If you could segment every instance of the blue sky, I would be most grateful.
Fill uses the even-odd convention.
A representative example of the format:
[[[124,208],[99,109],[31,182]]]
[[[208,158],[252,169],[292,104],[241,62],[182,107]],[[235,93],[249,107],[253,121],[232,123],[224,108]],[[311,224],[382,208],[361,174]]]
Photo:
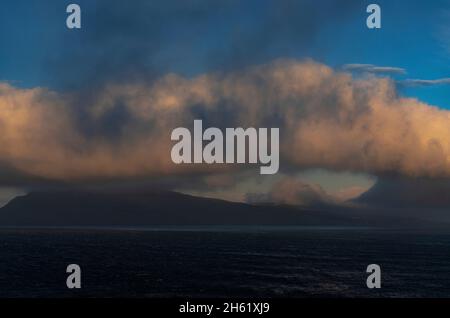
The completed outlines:
[[[450,40],[448,40],[450,1],[378,1],[382,9],[382,29],[370,30],[365,27],[367,1],[353,1],[342,9],[337,1],[323,1],[321,6],[314,6],[311,1],[266,1],[223,2],[185,1],[191,4],[190,9],[175,2],[161,5],[156,2],[149,7],[149,21],[158,16],[157,21],[138,22],[138,41],[156,42],[158,48],[153,52],[151,46],[143,48],[151,50],[147,63],[163,66],[161,71],[170,71],[192,75],[212,70],[233,67],[233,54],[238,66],[261,63],[275,58],[286,57],[302,58],[309,57],[335,67],[350,63],[361,63],[404,68],[407,73],[399,78],[433,79],[450,77]],[[24,87],[42,86],[57,87],[62,81],[47,68],[53,68],[52,63],[77,63],[71,56],[79,57],[84,44],[97,40],[92,35],[99,36],[98,25],[104,28],[111,23],[107,37],[131,35],[114,26],[118,20],[104,18],[112,12],[104,9],[105,1],[78,1],[83,11],[83,30],[72,31],[65,28],[65,8],[69,1],[31,0],[19,0],[2,3],[0,14],[0,36],[2,43],[0,54],[0,78]],[[429,87],[415,87],[401,90],[408,95],[417,97],[429,103],[449,108],[450,91],[446,85]],[[314,11],[312,21],[304,21],[306,14],[301,9]],[[65,75],[73,78],[74,84],[79,74],[73,72]],[[86,67],[95,68],[95,64],[87,63]],[[157,35],[149,28],[157,28]],[[113,45],[104,49],[115,50]],[[311,31],[305,29],[310,23]],[[288,9],[278,9],[284,5]],[[285,21],[283,15],[289,13]],[[145,15],[137,17],[145,20]],[[263,32],[269,33],[266,39]],[[99,44],[104,40],[97,38]]]
[[[0,79],[22,87],[45,86],[56,88],[67,88],[76,87],[77,79],[98,65],[97,59],[108,52],[98,52],[94,42],[107,43],[101,50],[111,50],[114,56],[115,45],[120,45],[120,41],[108,41],[112,38],[135,37],[134,48],[151,51],[146,62],[157,66],[160,72],[175,72],[190,76],[209,71],[260,63],[283,57],[303,58],[309,57],[335,67],[350,63],[360,63],[404,68],[407,73],[396,78],[433,79],[450,77],[450,48],[449,31],[450,1],[376,1],[382,7],[382,29],[370,31],[365,25],[367,1],[349,1],[343,8],[340,1],[323,1],[321,6],[313,5],[313,1],[234,1],[224,2],[186,1],[184,6],[175,1],[157,2],[145,6],[150,14],[137,17],[136,25],[125,31],[120,29],[122,21],[126,27],[134,21],[112,16],[111,11],[104,5],[119,6],[121,2],[109,1],[76,1],[81,5],[83,14],[83,29],[75,31],[65,28],[65,8],[70,1],[33,0],[17,0],[2,4],[0,15],[0,36],[2,43],[0,54]],[[450,91],[446,85],[436,85],[429,87],[402,88],[403,93],[442,107],[450,108]],[[85,64],[69,68],[67,73],[58,73],[55,68],[65,68],[69,64],[79,63],[81,57]],[[60,85],[62,76],[73,79],[69,86]],[[83,55],[83,46],[94,48]],[[133,8],[123,11],[134,15]],[[140,40],[147,45],[137,44]],[[134,7],[131,2],[127,7]]]

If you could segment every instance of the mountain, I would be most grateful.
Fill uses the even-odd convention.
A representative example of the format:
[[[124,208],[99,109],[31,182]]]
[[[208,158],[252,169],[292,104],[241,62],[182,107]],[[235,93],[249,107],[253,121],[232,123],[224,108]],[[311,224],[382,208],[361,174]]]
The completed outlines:
[[[395,177],[384,177],[378,179],[377,183],[369,190],[358,198],[355,202],[364,204],[375,207],[387,208],[418,209],[441,209],[450,210],[450,179],[446,178],[417,178]]]
[[[267,225],[276,226],[281,225],[292,226],[296,225],[311,226],[349,226],[416,227],[443,225],[450,226],[450,219],[446,220],[445,215],[440,214],[433,217],[428,210],[424,217],[423,211],[413,214],[406,210],[396,210],[377,208],[361,208],[346,206],[331,206],[311,208],[269,204],[253,204],[237,203],[214,199],[197,197],[170,191],[150,190],[146,191],[138,190],[59,190],[32,192],[23,196],[16,197],[0,210],[0,227],[134,227],[167,226],[242,225]]]
[[[324,211],[307,210],[289,206],[255,205],[229,202],[215,199],[202,198],[168,191],[48,191],[32,192],[26,195],[15,198],[0,210],[0,226],[31,226],[35,227],[74,226],[100,226],[104,227],[115,226],[125,227],[130,226],[179,225],[339,225],[360,224],[357,218]]]

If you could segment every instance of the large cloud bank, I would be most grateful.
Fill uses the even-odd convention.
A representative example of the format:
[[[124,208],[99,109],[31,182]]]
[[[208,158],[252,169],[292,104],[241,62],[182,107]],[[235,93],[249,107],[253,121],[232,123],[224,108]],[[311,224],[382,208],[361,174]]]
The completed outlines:
[[[204,74],[193,78],[185,78],[171,73],[155,81],[126,84],[107,83],[89,97],[55,92],[43,88],[21,89],[6,83],[0,84],[0,162],[3,169],[11,169],[22,175],[52,180],[69,181],[94,178],[120,178],[174,176],[184,173],[208,172],[224,168],[204,165],[180,166],[172,164],[170,157],[171,142],[170,137],[172,129],[180,126],[191,127],[194,119],[203,119],[205,126],[230,127],[280,127],[280,169],[302,169],[319,167],[333,170],[360,171],[378,175],[391,174],[416,177],[450,177],[450,112],[423,103],[415,99],[398,96],[392,79],[376,77],[354,78],[349,74],[312,61],[278,60],[271,63],[233,72]]]

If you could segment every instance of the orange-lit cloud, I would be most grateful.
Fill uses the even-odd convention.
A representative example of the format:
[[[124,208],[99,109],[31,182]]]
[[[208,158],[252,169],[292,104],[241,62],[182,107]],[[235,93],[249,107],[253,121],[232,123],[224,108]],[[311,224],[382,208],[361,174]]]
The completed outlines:
[[[202,118],[205,125],[221,127],[280,127],[281,170],[284,164],[297,169],[315,168],[320,167],[333,170],[362,171],[377,175],[384,174],[436,177],[450,176],[450,112],[423,103],[415,99],[398,96],[394,82],[386,78],[371,77],[354,79],[349,73],[336,71],[325,65],[310,61],[280,60],[269,64],[223,74],[206,74],[190,79],[170,74],[152,83],[107,84],[83,105],[90,125],[106,125],[104,119],[117,113],[118,108],[125,109],[126,116],[116,116],[116,131],[113,137],[99,132],[87,133],[76,118],[77,109],[73,97],[41,88],[22,89],[6,84],[0,84],[0,163],[24,174],[52,180],[68,181],[93,178],[128,178],[148,176],[162,176],[201,172],[216,171],[224,168],[216,166],[209,167],[205,165],[179,166],[172,164],[170,157],[171,142],[170,135],[172,129],[180,126],[191,127],[194,119]]]

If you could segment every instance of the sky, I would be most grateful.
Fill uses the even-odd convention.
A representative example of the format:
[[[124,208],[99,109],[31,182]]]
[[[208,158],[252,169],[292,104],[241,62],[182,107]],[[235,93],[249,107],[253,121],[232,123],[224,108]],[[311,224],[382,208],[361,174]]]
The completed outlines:
[[[337,85],[331,96],[347,95],[346,86],[353,86],[351,96],[358,96],[368,105],[379,99],[390,99],[372,121],[352,113],[348,120],[378,127],[378,121],[400,118],[405,111],[410,121],[403,134],[417,135],[423,125],[425,132],[421,141],[438,143],[436,151],[428,147],[419,154],[406,147],[403,152],[432,170],[410,163],[394,151],[383,137],[391,134],[391,124],[380,124],[387,130],[359,142],[374,145],[376,155],[366,155],[357,163],[344,156],[362,158],[355,149],[349,149],[345,156],[335,152],[335,160],[322,159],[327,150],[319,132],[309,138],[324,146],[310,147],[300,136],[293,139],[305,159],[286,154],[285,169],[273,178],[256,177],[240,171],[232,178],[208,171],[173,172],[166,164],[161,164],[163,184],[186,192],[235,200],[243,200],[254,192],[267,192],[284,178],[299,180],[306,187],[317,187],[335,199],[349,199],[369,189],[379,176],[392,173],[429,177],[447,171],[449,154],[445,125],[449,118],[445,110],[450,109],[450,1],[375,1],[381,7],[382,29],[366,28],[366,6],[374,1],[287,0],[221,1],[192,0],[186,1],[133,1],[128,4],[117,0],[54,1],[50,0],[17,0],[3,3],[0,12],[0,82],[4,85],[1,96],[15,96],[15,102],[25,106],[21,111],[4,113],[2,120],[10,122],[10,129],[27,129],[31,125],[23,118],[32,118],[33,139],[26,134],[12,135],[3,145],[19,150],[0,152],[4,175],[1,179],[11,194],[11,185],[20,189],[51,182],[72,183],[76,174],[91,177],[96,168],[87,158],[111,167],[99,177],[109,180],[161,178],[141,160],[130,155],[144,152],[131,146],[148,146],[138,134],[148,134],[153,148],[166,149],[159,137],[175,120],[152,106],[144,107],[145,101],[136,101],[136,91],[148,97],[147,103],[157,103],[158,88],[166,94],[184,89],[195,91],[205,75],[209,84],[228,89],[227,78],[256,78],[255,71],[269,75],[273,72],[302,77],[295,69],[309,76],[326,73],[327,79],[317,79],[313,86],[327,90],[328,85]],[[240,113],[244,108],[250,113],[254,106],[228,106],[229,96],[218,92],[216,110],[204,109],[202,114],[211,120],[220,115],[219,109]],[[65,27],[66,5],[78,3],[82,10],[82,29],[73,31]],[[352,126],[344,136],[330,130],[329,136],[338,136],[343,146],[359,141]],[[187,118],[194,114],[188,97],[180,113]],[[402,107],[413,104],[411,112],[405,109],[385,118],[392,107]],[[80,160],[64,166],[74,148]],[[364,92],[378,97],[365,97],[360,86],[367,82],[378,89],[369,88]],[[296,91],[299,103],[307,104],[312,98]],[[349,111],[343,102],[327,113],[341,116],[338,107]],[[272,112],[279,111],[283,100],[274,100],[270,107]],[[42,130],[39,121],[52,120],[52,129]],[[151,153],[147,161],[160,163],[164,160]],[[308,110],[298,115],[313,119],[317,114]],[[115,163],[107,155],[119,157],[124,152],[121,164]],[[106,113],[108,98],[115,99],[114,106]],[[23,115],[34,104],[42,110]],[[191,174],[199,176],[208,175],[205,180],[192,180]],[[117,167],[128,163],[140,167],[126,169]],[[434,120],[437,124],[423,123],[419,117]],[[243,96],[233,101],[239,104],[248,103]],[[292,124],[292,132],[299,133],[302,129]],[[242,80],[240,85],[260,88]],[[133,116],[147,117],[147,121],[135,120]],[[340,73],[352,76],[351,80],[340,77]],[[254,123],[248,118],[237,123]],[[268,111],[266,121],[275,117]],[[148,116],[140,107],[155,114]],[[196,103],[209,103],[199,97]],[[47,166],[58,167],[48,173]],[[445,112],[438,114],[433,105]],[[178,80],[171,79],[170,74],[176,74]],[[3,106],[12,103],[6,99]],[[331,120],[324,115],[324,122]],[[396,100],[405,97],[412,100]]]
[[[65,10],[70,1],[34,0],[19,0],[4,3],[0,12],[2,48],[0,52],[1,80],[12,81],[22,87],[44,86],[61,89],[77,84],[91,74],[94,68],[99,66],[101,58],[112,51],[123,41],[128,44],[119,49],[118,59],[137,49],[144,50],[148,55],[141,57],[143,68],[157,67],[162,72],[172,72],[192,76],[213,70],[262,63],[281,57],[305,58],[309,57],[333,67],[356,63],[403,68],[406,72],[397,79],[422,79],[431,80],[449,77],[450,68],[450,55],[449,25],[450,5],[449,0],[423,1],[377,1],[382,9],[382,29],[370,30],[365,25],[367,1],[351,1],[341,4],[337,1],[321,1],[321,5],[315,5],[313,1],[186,1],[182,4],[178,1],[137,1],[124,7],[121,1],[78,1],[83,10],[83,29],[76,32],[64,27],[66,17]],[[409,87],[404,90],[405,94],[416,96],[429,103],[448,108],[449,91],[443,84],[430,87]],[[54,75],[59,71],[48,68],[56,68],[69,71],[63,83]],[[120,66],[121,61],[113,61],[115,53],[111,54],[107,67]],[[96,52],[84,52],[84,46]],[[110,73],[124,71],[117,69]],[[84,61],[82,66],[77,61]]]

